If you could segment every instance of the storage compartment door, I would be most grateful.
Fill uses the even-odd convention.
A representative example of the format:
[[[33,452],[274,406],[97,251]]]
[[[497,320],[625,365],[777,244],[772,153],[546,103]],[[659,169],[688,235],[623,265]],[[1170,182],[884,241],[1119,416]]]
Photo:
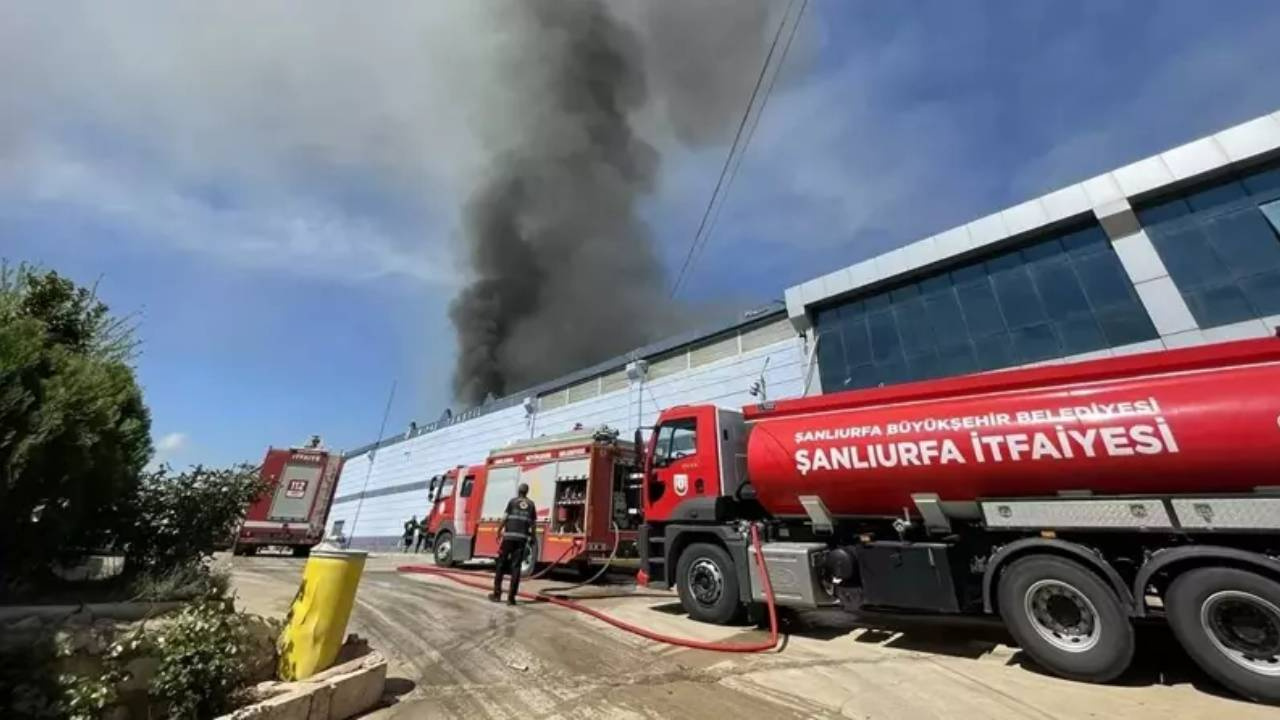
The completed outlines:
[[[281,474],[269,513],[269,520],[280,521],[292,523],[308,521],[310,509],[318,489],[322,466],[313,464],[287,464]]]
[[[913,543],[877,542],[859,546],[857,552],[865,605],[880,607],[955,613],[960,609],[947,545],[936,543]]]

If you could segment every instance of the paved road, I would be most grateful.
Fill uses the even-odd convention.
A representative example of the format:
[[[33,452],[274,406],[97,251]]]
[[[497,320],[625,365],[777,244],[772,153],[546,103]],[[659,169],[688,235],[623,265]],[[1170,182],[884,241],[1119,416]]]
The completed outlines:
[[[736,717],[900,719],[959,718],[1087,718],[1247,720],[1277,717],[1277,710],[1227,698],[1193,667],[1162,628],[1143,629],[1136,666],[1116,684],[1102,686],[1074,683],[1044,675],[1026,662],[996,626],[927,623],[860,625],[841,613],[804,613],[786,616],[788,636],[783,652],[760,655],[730,655],[658,645],[624,633],[583,615],[543,604],[523,604],[514,608],[487,602],[480,592],[439,579],[394,572],[405,556],[370,558],[349,629],[364,636],[391,661],[389,687],[397,702],[373,714],[379,718],[732,718]],[[652,594],[593,601],[613,614],[669,634],[705,639],[754,640],[764,636],[754,628],[724,628],[692,622],[681,614],[673,596]],[[234,558],[233,577],[242,606],[254,612],[283,615],[296,587],[302,561],[289,558]]]

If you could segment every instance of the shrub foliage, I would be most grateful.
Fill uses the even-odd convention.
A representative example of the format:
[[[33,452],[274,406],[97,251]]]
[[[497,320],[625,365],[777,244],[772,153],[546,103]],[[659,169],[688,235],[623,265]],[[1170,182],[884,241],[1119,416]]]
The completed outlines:
[[[111,510],[123,499],[131,497],[151,453],[149,413],[129,362],[136,344],[126,320],[114,319],[92,290],[80,287],[54,272],[42,272],[28,266],[0,265],[0,590],[9,581],[43,571],[61,552],[108,543],[113,529]]]

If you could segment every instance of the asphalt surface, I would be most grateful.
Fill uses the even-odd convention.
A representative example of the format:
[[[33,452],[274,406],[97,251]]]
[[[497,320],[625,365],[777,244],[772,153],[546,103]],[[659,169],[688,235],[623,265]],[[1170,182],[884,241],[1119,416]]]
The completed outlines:
[[[784,614],[785,644],[781,652],[751,655],[725,654],[661,645],[620,631],[585,615],[543,604],[523,603],[514,608],[489,602],[481,592],[437,578],[395,572],[397,564],[430,564],[425,556],[395,555],[369,558],[349,630],[364,637],[390,660],[387,705],[370,716],[380,718],[733,718],[737,717],[898,719],[957,718],[1088,718],[1246,720],[1279,717],[1280,711],[1232,699],[1194,667],[1163,628],[1140,628],[1138,656],[1132,670],[1115,683],[1105,686],[1076,683],[1045,675],[1013,647],[997,624],[856,619],[837,612]],[[706,640],[755,641],[766,637],[757,627],[717,627],[694,622],[683,615],[673,594],[634,593],[626,585],[585,589],[582,593],[621,595],[592,601],[594,607],[663,633]],[[229,559],[240,606],[253,612],[283,616],[296,589],[304,560],[264,556]],[[522,590],[569,583],[568,578],[522,584]]]

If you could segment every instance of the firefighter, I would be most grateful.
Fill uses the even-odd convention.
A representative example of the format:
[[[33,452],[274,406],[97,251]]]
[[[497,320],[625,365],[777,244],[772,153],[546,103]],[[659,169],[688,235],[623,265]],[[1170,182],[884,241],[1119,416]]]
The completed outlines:
[[[416,554],[421,552],[424,546],[428,545],[428,536],[429,517],[425,517],[417,526],[417,537],[414,552]]]
[[[495,574],[494,589],[489,599],[500,602],[503,576],[510,569],[511,577],[508,599],[508,605],[515,605],[518,592],[522,561],[527,548],[535,539],[536,509],[533,502],[527,498],[529,488],[527,484],[521,483],[518,488],[518,494],[508,502],[503,520],[498,529],[501,541]]]
[[[403,552],[409,552],[414,540],[414,535],[419,526],[416,515],[404,523],[404,529],[402,538],[403,544]]]

